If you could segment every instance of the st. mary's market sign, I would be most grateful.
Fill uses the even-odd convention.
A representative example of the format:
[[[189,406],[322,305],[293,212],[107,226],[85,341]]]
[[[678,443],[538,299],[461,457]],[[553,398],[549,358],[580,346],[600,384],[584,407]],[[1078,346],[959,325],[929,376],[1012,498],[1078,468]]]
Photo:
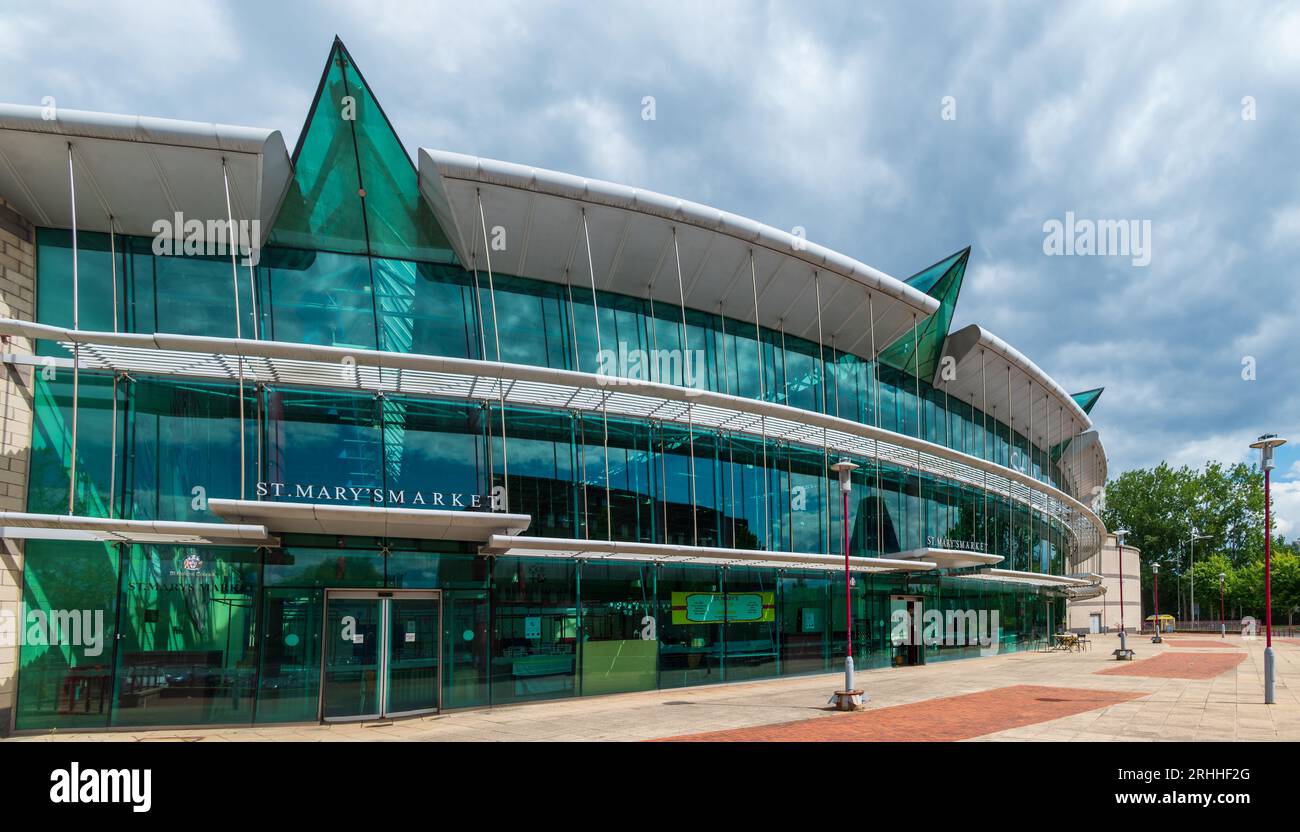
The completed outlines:
[[[497,511],[504,491],[498,485],[490,496],[475,493],[415,490],[299,483],[269,482],[258,482],[256,488],[257,498],[312,502],[336,502],[354,505],[362,503],[392,507],[417,507],[480,510],[486,507]]]

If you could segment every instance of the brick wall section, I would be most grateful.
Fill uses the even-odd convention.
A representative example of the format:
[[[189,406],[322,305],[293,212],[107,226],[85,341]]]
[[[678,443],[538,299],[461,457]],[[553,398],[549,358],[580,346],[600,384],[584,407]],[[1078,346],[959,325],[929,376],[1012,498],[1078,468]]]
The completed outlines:
[[[32,419],[32,367],[4,363],[0,370],[0,511],[24,511],[26,507],[26,490]],[[0,317],[33,320],[35,307],[35,233],[31,224],[0,197]],[[19,541],[0,539],[0,609],[16,614],[21,600],[23,547]],[[0,644],[0,737],[8,733],[15,698],[17,659],[17,646]],[[0,352],[8,354],[30,354],[31,346],[26,339],[8,338],[0,347]]]

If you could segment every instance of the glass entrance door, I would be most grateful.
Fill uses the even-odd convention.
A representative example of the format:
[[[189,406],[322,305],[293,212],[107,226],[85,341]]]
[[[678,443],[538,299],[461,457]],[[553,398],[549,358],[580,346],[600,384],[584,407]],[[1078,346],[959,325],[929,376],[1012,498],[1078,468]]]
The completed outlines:
[[[435,596],[415,597],[395,596],[386,600],[390,644],[387,653],[385,715],[397,715],[433,710],[438,708],[440,639],[440,599]]]
[[[923,601],[920,596],[900,595],[892,595],[890,599],[891,623],[892,664],[897,667],[923,664],[925,658],[923,637]]]
[[[340,590],[327,592],[322,675],[321,716],[324,720],[351,720],[397,716],[437,710],[439,706],[440,632],[440,594],[430,591]]]

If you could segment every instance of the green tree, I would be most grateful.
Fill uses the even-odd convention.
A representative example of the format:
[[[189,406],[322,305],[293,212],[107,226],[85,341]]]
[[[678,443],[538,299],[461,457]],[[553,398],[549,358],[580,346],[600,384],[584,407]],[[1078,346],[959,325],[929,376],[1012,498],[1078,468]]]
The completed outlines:
[[[1191,582],[1194,582],[1196,597],[1200,599],[1202,618],[1218,619],[1220,612],[1220,573],[1225,575],[1225,589],[1232,581],[1236,568],[1227,556],[1221,553],[1214,553],[1203,559],[1198,557],[1192,571]],[[1228,594],[1224,591],[1224,615],[1231,617],[1234,609],[1226,603]]]
[[[1131,533],[1127,541],[1141,550],[1144,605],[1152,603],[1151,563],[1161,566],[1161,611],[1180,609],[1185,617],[1190,596],[1194,594],[1203,617],[1217,616],[1220,571],[1231,574],[1263,557],[1263,477],[1258,468],[1242,463],[1229,466],[1209,461],[1202,469],[1174,468],[1164,463],[1152,468],[1126,471],[1108,483],[1102,519],[1110,529],[1127,528]],[[1191,536],[1193,528],[1206,538],[1196,540],[1192,551]]]

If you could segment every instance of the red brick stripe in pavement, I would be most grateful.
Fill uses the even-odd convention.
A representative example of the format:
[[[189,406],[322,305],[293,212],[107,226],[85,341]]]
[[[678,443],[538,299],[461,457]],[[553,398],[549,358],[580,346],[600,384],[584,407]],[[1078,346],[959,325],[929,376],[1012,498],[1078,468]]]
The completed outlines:
[[[1055,719],[1116,704],[1147,695],[1143,693],[1024,685],[1018,685],[969,694],[939,698],[908,704],[770,725],[669,737],[660,741],[722,742],[895,741],[955,741]]]
[[[1238,651],[1231,654],[1217,653],[1169,652],[1152,658],[1123,663],[1108,669],[1097,671],[1098,674],[1149,677],[1157,678],[1210,679],[1234,668],[1246,658],[1245,651]]]
[[[1243,650],[1245,649],[1242,645],[1221,641],[1216,641],[1205,639],[1200,640],[1196,639],[1169,639],[1163,639],[1170,647],[1202,648],[1232,649],[1237,650]]]

